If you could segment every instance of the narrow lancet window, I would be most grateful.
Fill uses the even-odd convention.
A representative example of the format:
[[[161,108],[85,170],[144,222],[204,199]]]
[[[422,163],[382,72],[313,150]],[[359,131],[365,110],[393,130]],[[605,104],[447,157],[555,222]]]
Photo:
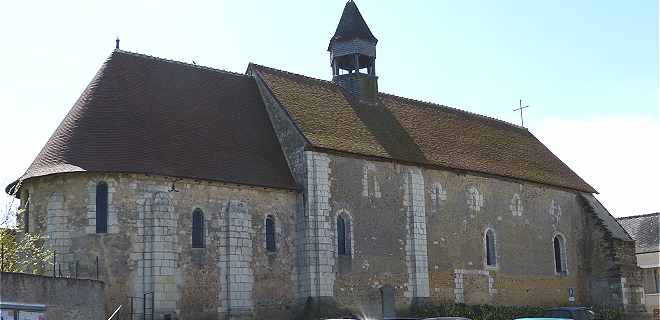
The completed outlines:
[[[30,215],[29,208],[30,210],[29,201],[29,196],[26,192],[25,199],[25,200],[23,208],[24,212],[23,216],[24,228],[24,233],[26,233],[26,234],[30,232]]]
[[[489,266],[496,266],[497,262],[496,248],[495,243],[495,237],[494,232],[490,229],[488,229],[486,233],[485,239],[486,259],[486,265]]]
[[[204,233],[204,212],[198,208],[193,211],[192,218],[192,248],[205,248]]]
[[[276,247],[275,224],[274,218],[271,214],[266,217],[265,224],[265,230],[266,246],[266,250],[269,252],[276,252],[277,248]]]
[[[96,189],[96,217],[95,221],[96,225],[96,233],[107,233],[108,221],[108,186],[106,182],[101,181],[97,184]]]
[[[348,254],[347,237],[346,222],[344,218],[345,217],[339,216],[337,218],[337,241],[338,241],[337,245],[338,255],[342,255],[346,256],[350,254]]]

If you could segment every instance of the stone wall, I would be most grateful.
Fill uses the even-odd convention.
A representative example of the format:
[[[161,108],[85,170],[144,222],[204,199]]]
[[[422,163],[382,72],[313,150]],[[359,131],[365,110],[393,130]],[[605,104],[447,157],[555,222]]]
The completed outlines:
[[[48,236],[48,243],[58,250],[64,273],[71,273],[75,260],[79,262],[81,276],[94,276],[95,257],[99,257],[100,279],[105,280],[105,311],[118,304],[129,305],[133,296],[133,309],[154,312],[157,319],[169,314],[184,318],[208,319],[267,315],[271,318],[291,318],[307,301],[328,303],[377,317],[383,311],[382,300],[389,300],[400,310],[419,302],[453,302],[543,306],[592,303],[627,307],[639,304],[633,244],[612,238],[597,217],[587,210],[576,192],[524,182],[371,160],[314,151],[305,151],[293,146],[291,154],[304,160],[295,162],[303,192],[297,192],[149,175],[77,173],[30,179],[23,186],[30,195],[32,230]],[[94,183],[107,182],[111,193],[108,233],[91,233]],[[204,212],[204,248],[191,248],[192,213],[196,208]],[[266,252],[264,222],[267,215],[276,218],[277,252]],[[561,234],[566,272],[556,273],[553,240]],[[338,254],[337,219],[340,215],[346,223],[346,254]],[[495,264],[486,264],[485,234],[489,229],[495,241]],[[574,301],[569,301],[569,292],[573,293]]]
[[[603,245],[601,233],[607,233],[607,229],[582,206],[575,191],[497,177],[417,167],[311,150],[285,110],[256,77],[268,111],[293,172],[305,192],[298,218],[299,297],[328,297],[359,312],[370,312],[377,316],[382,310],[378,305],[383,300],[382,287],[393,293],[398,308],[405,308],[416,301],[487,303],[517,305],[561,305],[599,302],[591,293],[607,295],[606,304],[622,305],[621,272],[608,272],[612,264],[628,266],[633,255],[629,251],[615,249],[630,246],[623,241],[599,249],[601,253],[593,253],[592,249]],[[350,256],[337,255],[336,220],[338,215],[349,219]],[[488,266],[485,261],[485,231],[491,229],[496,240],[496,265]],[[553,240],[556,235],[563,239],[562,252],[566,273],[556,273]],[[594,279],[602,277],[617,281],[618,287],[593,288]],[[619,262],[613,261],[619,251]],[[569,291],[574,297],[569,302]]]
[[[585,222],[585,233],[583,264],[583,272],[587,278],[585,282],[588,287],[588,294],[584,297],[589,303],[619,307],[631,312],[643,311],[644,297],[641,269],[637,265],[634,242],[623,241],[614,237],[604,226],[602,222],[585,201],[579,201],[585,212],[584,218]]]
[[[183,318],[212,319],[222,316],[280,315],[283,319],[290,315],[296,298],[296,283],[295,216],[298,192],[138,174],[115,174],[73,173],[32,179],[24,183],[23,190],[30,193],[32,231],[48,237],[48,243],[58,250],[58,260],[64,264],[63,275],[72,275],[75,260],[79,263],[79,276],[95,278],[96,257],[99,257],[99,278],[105,282],[105,311],[117,305],[132,306],[136,313],[155,313],[155,319],[160,319],[167,314]],[[112,196],[109,202],[108,233],[90,232],[90,213],[95,197],[89,185],[101,181],[107,182]],[[205,248],[192,248],[192,213],[197,207],[204,212]],[[277,252],[265,252],[264,220],[266,215],[274,215],[277,225]],[[125,307],[123,317],[131,308]]]
[[[416,167],[329,154],[323,156],[309,151],[308,156],[327,158],[329,217],[335,262],[329,261],[328,265],[336,265],[328,283],[334,283],[333,293],[338,303],[360,310],[373,303],[379,288],[392,287],[398,308],[405,308],[416,301],[453,302],[518,305],[536,305],[547,306],[588,303],[587,293],[591,274],[579,268],[586,261],[585,241],[600,241],[584,237],[587,230],[604,228],[585,218],[591,215],[584,210],[575,192],[530,183]],[[336,217],[347,212],[351,218],[352,255],[348,257],[336,256]],[[565,244],[563,252],[567,271],[564,275],[555,271],[553,238],[561,234]],[[494,231],[496,242],[496,265],[488,266],[485,261],[484,235],[488,228]],[[629,252],[621,252],[621,257],[635,257]],[[574,301],[569,301],[569,291],[573,291]],[[621,261],[624,266],[633,263]]]
[[[45,305],[45,315],[48,320],[73,320],[106,319],[109,315],[104,312],[104,285],[101,281],[46,277],[28,274],[1,272],[0,277],[0,300],[3,304],[34,304]],[[119,307],[115,304],[114,308]]]

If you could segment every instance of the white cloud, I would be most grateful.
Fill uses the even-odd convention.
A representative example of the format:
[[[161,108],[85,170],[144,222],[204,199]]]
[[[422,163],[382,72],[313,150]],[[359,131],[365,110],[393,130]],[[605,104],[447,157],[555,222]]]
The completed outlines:
[[[571,120],[553,118],[544,121],[532,132],[574,171],[599,191],[598,199],[617,217],[660,212],[660,123],[648,118],[636,117],[603,117],[593,119]]]

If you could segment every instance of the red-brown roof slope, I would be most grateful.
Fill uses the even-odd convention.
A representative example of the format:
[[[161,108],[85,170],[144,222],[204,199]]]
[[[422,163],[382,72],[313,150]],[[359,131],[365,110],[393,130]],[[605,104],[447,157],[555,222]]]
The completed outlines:
[[[248,76],[116,50],[104,64],[21,179],[58,173],[82,171],[144,173],[211,180],[266,187],[294,189],[295,184],[271,125],[254,79]]]
[[[498,120],[443,106],[408,99],[386,94],[379,94],[379,101],[376,105],[359,103],[344,94],[341,88],[331,82],[307,77],[253,64],[250,66],[265,83],[278,100],[286,109],[313,147],[420,164],[465,170],[530,181],[582,191],[595,192],[593,188],[583,180],[549,150],[526,129]]]

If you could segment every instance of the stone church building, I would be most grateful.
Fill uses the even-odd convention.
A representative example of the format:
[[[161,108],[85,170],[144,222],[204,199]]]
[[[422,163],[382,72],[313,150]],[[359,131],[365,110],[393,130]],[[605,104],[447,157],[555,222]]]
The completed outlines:
[[[24,209],[18,220],[22,233],[42,234],[54,251],[63,275],[94,270],[98,256],[100,278],[105,282],[106,312],[133,304],[135,319],[154,314],[156,319],[209,319],[226,318],[290,319],[310,310],[322,313],[343,310],[372,315],[390,315],[418,303],[453,303],[551,306],[573,304],[606,305],[630,309],[640,305],[643,292],[632,239],[593,195],[597,191],[570,169],[525,128],[467,111],[379,92],[376,65],[377,41],[353,1],[347,2],[329,47],[331,82],[250,63],[244,75],[115,49],[27,170],[6,192],[18,196]]]

